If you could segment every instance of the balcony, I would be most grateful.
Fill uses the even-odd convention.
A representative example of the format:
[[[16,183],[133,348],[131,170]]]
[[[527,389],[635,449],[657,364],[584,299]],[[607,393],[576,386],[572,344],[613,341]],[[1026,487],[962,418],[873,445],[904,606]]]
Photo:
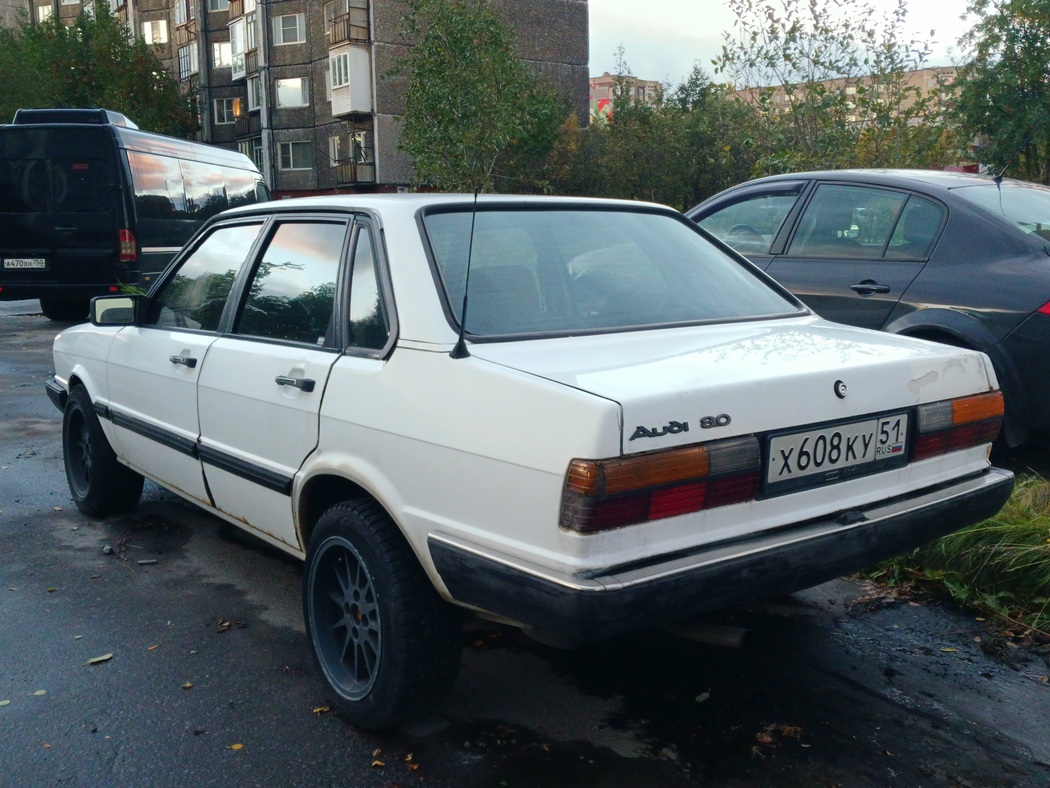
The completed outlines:
[[[229,19],[232,20],[243,15],[244,11],[243,4],[243,0],[229,0]]]
[[[343,185],[366,183],[375,183],[375,162],[359,162],[351,160],[341,160],[336,165],[336,184]]]
[[[250,76],[259,72],[258,53],[258,49],[253,49],[246,52],[244,56],[245,66],[244,68],[246,76]]]
[[[254,114],[242,115],[235,117],[235,136],[239,138],[243,137],[260,135],[261,131],[261,121],[259,112]]]
[[[364,43],[369,40],[369,32],[367,20],[367,15],[363,16],[359,13],[354,13],[359,9],[355,9],[348,13],[334,18],[328,28],[329,47],[332,47],[345,42],[353,42]]]
[[[175,44],[180,47],[187,45],[191,42],[197,40],[196,19],[191,19],[175,28]]]

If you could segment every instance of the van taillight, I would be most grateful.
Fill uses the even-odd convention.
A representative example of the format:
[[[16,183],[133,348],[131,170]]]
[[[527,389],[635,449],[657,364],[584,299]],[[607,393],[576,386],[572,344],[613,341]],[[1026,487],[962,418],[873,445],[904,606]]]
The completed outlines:
[[[120,247],[119,258],[119,262],[135,262],[137,258],[136,245],[136,240],[129,230],[123,228],[118,230]]]

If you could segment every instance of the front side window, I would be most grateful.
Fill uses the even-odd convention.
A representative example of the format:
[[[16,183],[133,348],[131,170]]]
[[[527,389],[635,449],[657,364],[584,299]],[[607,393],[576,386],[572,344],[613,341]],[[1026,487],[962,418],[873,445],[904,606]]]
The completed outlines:
[[[280,160],[280,170],[307,170],[313,168],[313,148],[310,142],[300,141],[302,142],[288,142],[279,144]]]
[[[277,79],[276,82],[277,106],[282,108],[303,107],[309,105],[309,94],[307,77]]]
[[[277,226],[252,276],[247,297],[235,330],[239,334],[317,345],[334,343],[334,329],[331,325],[340,255],[343,248],[347,225],[343,222],[288,222]]]
[[[174,274],[166,279],[150,302],[144,324],[150,326],[208,331],[216,331],[239,269],[247,257],[262,227],[262,222],[217,228],[208,235],[187,258],[180,263]]]
[[[813,198],[805,209],[788,250],[789,256],[853,259],[866,259],[881,258],[897,225],[901,210],[909,197],[904,193],[871,187],[833,184],[822,184],[817,189]]]
[[[749,196],[736,201],[699,220],[699,225],[742,254],[767,254],[770,247],[788,214],[797,201],[802,187],[798,185],[790,190]]]
[[[275,16],[273,20],[275,45],[282,45],[302,43],[306,41],[305,26],[305,13]]]
[[[790,297],[773,288],[745,266],[710,242],[688,222],[666,213],[637,210],[556,209],[524,210],[494,207],[481,210],[432,211],[423,218],[428,242],[442,281],[450,313],[457,322],[461,319],[464,289],[470,287],[465,323],[467,332],[475,336],[600,331],[673,324],[762,318],[797,314],[801,309]]]

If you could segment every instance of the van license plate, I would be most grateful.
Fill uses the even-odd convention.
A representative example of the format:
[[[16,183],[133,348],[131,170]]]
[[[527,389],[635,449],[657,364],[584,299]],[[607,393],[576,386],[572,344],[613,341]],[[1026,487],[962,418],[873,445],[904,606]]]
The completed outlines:
[[[6,269],[46,269],[47,265],[46,258],[5,258],[2,266]]]
[[[865,473],[906,462],[909,419],[906,412],[872,419],[774,437],[770,442],[766,481],[770,488],[784,482],[803,482],[806,486],[840,480],[856,473]]]

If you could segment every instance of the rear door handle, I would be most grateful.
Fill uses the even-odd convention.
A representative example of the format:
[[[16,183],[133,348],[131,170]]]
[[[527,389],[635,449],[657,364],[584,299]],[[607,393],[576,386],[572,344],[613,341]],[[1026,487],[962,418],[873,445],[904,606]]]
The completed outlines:
[[[315,381],[311,379],[290,377],[281,375],[275,376],[275,381],[278,385],[285,386],[291,386],[308,393],[313,391],[315,386]]]
[[[891,289],[889,285],[883,285],[879,284],[873,280],[865,280],[861,282],[850,286],[850,289],[861,295],[884,294],[889,293]]]
[[[169,357],[170,362],[177,365],[182,365],[191,369],[196,367],[198,360],[193,357],[175,355]]]

